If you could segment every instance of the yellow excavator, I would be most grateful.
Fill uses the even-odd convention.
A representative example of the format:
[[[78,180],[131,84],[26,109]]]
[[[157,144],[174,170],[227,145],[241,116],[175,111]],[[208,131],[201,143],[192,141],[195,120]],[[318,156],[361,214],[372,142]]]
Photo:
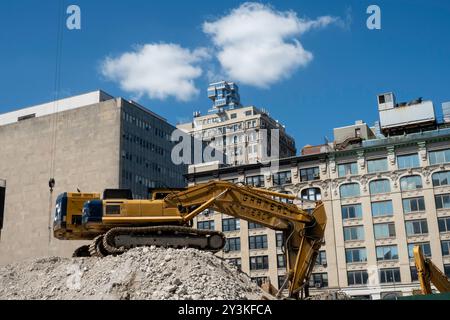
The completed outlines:
[[[450,282],[446,275],[440,271],[438,267],[429,259],[424,257],[421,246],[414,246],[413,251],[415,263],[420,284],[421,288],[421,294],[426,295],[433,294],[431,283],[435,286],[440,293],[450,293]]]
[[[92,240],[91,245],[81,247],[75,251],[74,256],[102,256],[120,254],[133,247],[152,245],[177,248],[190,247],[217,252],[224,247],[226,239],[222,232],[213,230],[199,230],[192,227],[194,218],[207,209],[212,209],[227,215],[257,223],[274,230],[284,231],[284,248],[287,264],[287,278],[279,292],[287,286],[289,298],[299,298],[306,288],[319,250],[322,245],[327,218],[323,204],[318,201],[312,213],[308,213],[295,205],[281,200],[295,200],[295,196],[223,181],[212,181],[183,189],[164,189],[152,190],[148,200],[136,200],[132,198],[131,191],[110,189],[104,191],[102,199],[99,193],[63,193],[57,197],[54,219],[54,237],[63,240]]]

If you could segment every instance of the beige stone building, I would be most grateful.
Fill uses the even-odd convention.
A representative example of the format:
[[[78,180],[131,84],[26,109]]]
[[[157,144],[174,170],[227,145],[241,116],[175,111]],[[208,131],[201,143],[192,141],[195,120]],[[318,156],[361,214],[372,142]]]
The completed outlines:
[[[431,129],[428,117],[425,130],[421,130],[420,121],[414,122],[415,128],[403,125],[406,131],[401,135],[386,137],[359,120],[355,125],[335,129],[335,142],[326,145],[305,148],[300,156],[281,159],[277,170],[269,173],[263,164],[249,164],[232,167],[220,166],[216,164],[197,166],[196,170],[189,169],[188,184],[197,184],[214,179],[227,180],[294,194],[299,197],[297,204],[308,210],[315,206],[310,201],[320,200],[324,202],[328,218],[325,241],[311,278],[312,294],[327,290],[343,290],[352,296],[364,299],[386,299],[401,295],[411,295],[419,286],[412,256],[412,246],[421,245],[425,254],[450,277],[450,129],[446,123],[436,125]],[[257,282],[261,282],[268,276],[273,284],[281,283],[285,273],[285,263],[281,250],[282,234],[217,213],[209,213],[198,218],[197,224],[198,228],[213,228],[225,232],[229,240],[225,251],[219,254],[237,264]]]
[[[0,115],[0,265],[29,258],[52,255],[71,256],[73,249],[82,244],[77,241],[61,241],[53,238],[52,233],[53,212],[55,199],[61,192],[76,192],[77,188],[85,192],[101,192],[106,188],[130,188],[136,198],[148,197],[148,188],[165,186],[180,187],[185,185],[186,165],[177,166],[172,164],[170,135],[175,128],[164,119],[134,102],[111,96],[101,91],[93,92]],[[48,181],[52,177],[57,181],[52,194],[50,193]]]

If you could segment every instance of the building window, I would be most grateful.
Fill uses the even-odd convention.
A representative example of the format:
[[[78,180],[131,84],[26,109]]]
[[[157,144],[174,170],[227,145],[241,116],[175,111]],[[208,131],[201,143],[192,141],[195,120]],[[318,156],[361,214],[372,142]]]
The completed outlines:
[[[446,163],[450,162],[450,149],[445,149],[447,150],[430,151],[429,154],[429,160],[431,165],[437,164]]]
[[[427,223],[425,219],[420,219],[422,220],[418,220],[408,221],[405,223],[407,236],[412,236],[417,235],[428,234],[428,230]]]
[[[278,278],[278,289],[280,289],[283,285],[286,278],[284,275],[279,275]]]
[[[324,288],[328,287],[328,274],[326,273],[313,273],[311,276],[309,284],[310,287],[317,288]]]
[[[367,257],[366,250],[365,248],[354,248],[350,249],[346,249],[346,262],[349,263],[367,262]]]
[[[393,214],[393,209],[392,200],[387,200],[389,201],[372,202],[371,204],[372,212],[372,216],[375,217],[388,216],[392,216]]]
[[[403,199],[403,210],[405,214],[416,212],[424,211],[425,209],[424,197],[417,197],[413,198]]]
[[[341,207],[342,217],[343,220],[350,219],[361,219],[362,217],[362,209],[361,204],[356,204],[352,205],[346,205]]]
[[[367,163],[368,172],[370,173],[379,172],[383,172],[388,171],[388,163],[386,158],[381,158],[383,159],[368,160]]]
[[[236,113],[232,113],[230,116],[231,119],[233,119],[237,118],[237,114]]]
[[[418,277],[417,268],[415,266],[411,266],[410,269],[411,277],[411,281],[413,282],[418,281]]]
[[[326,251],[320,251],[318,255],[316,260],[315,265],[322,266],[326,267],[327,265]]]
[[[212,220],[208,221],[198,221],[197,224],[197,229],[206,230],[214,230],[214,221]]]
[[[441,240],[442,254],[444,256],[449,256],[450,254],[450,241],[448,240],[443,240],[442,242]]]
[[[380,239],[391,238],[396,236],[395,227],[394,223],[384,223],[380,224],[375,224],[374,227],[374,231],[375,239]]]
[[[269,268],[268,256],[257,256],[253,257],[250,257],[250,270],[265,270]]]
[[[444,264],[444,272],[447,277],[450,278],[450,264],[446,264],[445,266]]]
[[[402,177],[400,180],[401,190],[404,191],[408,191],[413,190],[420,189],[423,187],[422,184],[422,180],[420,176],[416,175],[412,176],[410,176]]]
[[[277,267],[280,268],[285,268],[286,266],[286,256],[283,254],[278,254],[277,257]]]
[[[432,175],[433,186],[446,186],[450,184],[450,171],[443,171],[441,172],[437,172]]]
[[[0,180],[0,231],[2,230],[3,226],[4,216],[5,198],[6,190],[5,186],[5,182],[2,180]]]
[[[438,195],[435,195],[435,199],[436,209],[450,209],[450,194],[442,194]]]
[[[445,217],[443,218],[439,218],[438,221],[439,228],[439,232],[450,232],[450,217]]]
[[[317,201],[321,200],[321,192],[320,188],[309,188],[301,191],[301,198],[307,200],[313,201]]]
[[[241,269],[242,263],[241,258],[229,258],[231,259],[227,259],[228,263],[231,263],[229,264],[236,266],[240,271]]]
[[[344,227],[344,239],[345,241],[360,240],[364,240],[364,230],[363,226],[353,226],[349,227]]]
[[[381,179],[383,180],[375,180],[370,182],[369,185],[370,192],[372,195],[384,193],[388,193],[391,191],[390,186],[390,181],[386,179]]]
[[[404,155],[398,156],[397,157],[398,168],[401,169],[413,168],[420,167],[420,164],[418,154],[412,154],[408,155]]]
[[[340,192],[341,198],[355,197],[360,195],[360,187],[358,183],[350,183],[348,184],[344,184],[340,186]]]
[[[248,222],[248,229],[259,229],[264,228],[264,226],[260,224],[253,222]]]
[[[398,260],[398,250],[396,245],[392,245],[390,246],[380,246],[376,247],[377,262],[378,261],[397,260]]]
[[[348,175],[354,175],[358,174],[358,167],[356,162],[352,162],[352,163],[339,164],[338,167],[338,173],[339,177],[344,177]]]
[[[222,220],[222,231],[227,232],[227,231],[231,231],[240,230],[240,220],[235,218],[228,218]]]
[[[249,236],[249,248],[252,249],[266,249],[267,247],[267,235],[259,235],[257,236]]]
[[[364,270],[360,270],[358,271],[348,271],[347,274],[348,285],[350,286],[359,285],[363,285],[367,284],[368,278],[368,272]]]
[[[224,247],[223,251],[228,252],[236,251],[240,251],[241,249],[241,242],[239,237],[235,238],[228,238],[226,241],[225,247]]]
[[[412,258],[413,260],[414,256],[413,250],[414,246],[420,246],[422,250],[424,257],[429,258],[431,258],[431,248],[429,243],[427,242],[424,242],[420,243],[412,243],[408,244],[408,255],[411,260]]]
[[[262,175],[257,175],[259,176],[246,177],[246,184],[249,185],[256,187],[264,187],[264,176]]]
[[[310,168],[300,169],[300,174],[301,180],[302,182],[307,181],[317,180],[320,179],[319,168],[320,167],[312,167],[314,168]]]
[[[273,175],[273,184],[279,186],[292,183],[291,175],[291,171],[287,171],[283,172],[280,172]]]
[[[281,248],[283,246],[284,242],[284,237],[283,233],[276,233],[276,246],[277,248]]]
[[[253,282],[259,286],[260,287],[267,281],[267,277],[252,277],[251,280]]]
[[[277,201],[279,201],[285,203],[293,204],[294,203],[293,200],[285,198],[279,197],[274,196],[273,199]],[[288,195],[292,195],[293,194],[288,191],[277,191],[280,193]]]
[[[380,272],[380,283],[390,283],[401,282],[400,273],[400,269],[398,268],[391,268],[389,269],[381,269]]]

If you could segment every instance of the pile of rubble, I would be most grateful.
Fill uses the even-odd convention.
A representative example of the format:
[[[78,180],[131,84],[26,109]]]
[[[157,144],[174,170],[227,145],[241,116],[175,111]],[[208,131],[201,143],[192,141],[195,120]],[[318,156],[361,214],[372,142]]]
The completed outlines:
[[[145,247],[131,250],[119,256],[109,256],[105,258],[62,258],[56,257],[27,261],[22,263],[0,267],[0,299],[131,299],[135,300],[150,299],[154,300],[165,299],[207,300],[250,299],[259,299],[262,293],[261,289],[251,282],[250,278],[236,268],[211,253],[192,249],[167,249],[152,247]]]

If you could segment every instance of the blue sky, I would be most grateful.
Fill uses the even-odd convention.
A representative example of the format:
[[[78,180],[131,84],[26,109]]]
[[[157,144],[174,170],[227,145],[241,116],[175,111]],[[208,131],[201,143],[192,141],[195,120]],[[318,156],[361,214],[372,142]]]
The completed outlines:
[[[330,17],[333,21],[304,32],[289,34],[284,40],[292,49],[296,40],[313,58],[298,57],[297,64],[284,75],[272,78],[262,88],[261,83],[230,78],[226,75],[250,71],[239,67],[231,74],[218,58],[220,53],[229,54],[225,45],[219,49],[220,34],[205,33],[203,23],[222,21],[242,5],[243,1],[137,1],[75,0],[70,2],[64,1],[64,8],[73,3],[81,8],[81,30],[64,30],[62,51],[60,97],[101,89],[113,95],[133,98],[173,123],[191,118],[193,111],[200,110],[205,114],[211,103],[206,96],[206,89],[211,76],[222,77],[240,84],[242,104],[267,108],[273,117],[285,124],[288,132],[296,138],[298,150],[306,144],[321,144],[326,136],[332,139],[332,128],[351,124],[360,118],[371,124],[377,119],[376,94],[394,90],[399,101],[408,101],[420,96],[434,101],[438,110],[444,101],[450,101],[450,2],[446,1],[269,1],[258,2],[273,13],[281,15],[294,12],[301,21],[318,21],[319,17]],[[54,95],[58,6],[58,1],[18,1],[0,1],[0,41],[2,48],[0,55],[0,113],[52,100]],[[125,53],[136,52],[139,45],[155,45],[157,49],[162,43],[180,47],[191,60],[193,87],[200,93],[191,95],[189,101],[180,101],[180,92],[168,93],[162,97],[123,88],[117,74],[122,68],[117,67],[118,59]],[[373,3],[381,7],[381,30],[368,30],[366,8]],[[108,77],[102,68],[107,57],[116,62],[113,76]]]

